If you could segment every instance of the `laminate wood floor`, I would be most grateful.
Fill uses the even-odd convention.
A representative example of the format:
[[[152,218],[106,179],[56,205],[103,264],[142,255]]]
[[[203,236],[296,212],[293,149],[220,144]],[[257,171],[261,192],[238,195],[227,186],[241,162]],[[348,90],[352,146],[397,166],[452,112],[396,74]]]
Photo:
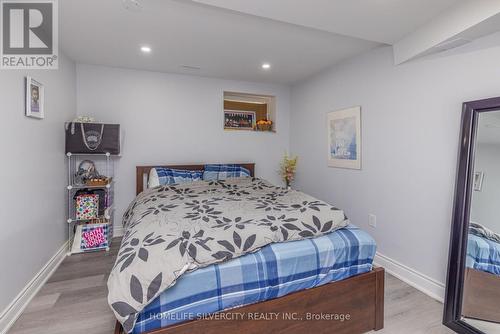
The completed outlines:
[[[42,288],[23,313],[8,333],[13,334],[112,334],[115,322],[113,315],[107,303],[107,291],[106,282],[114,261],[119,245],[119,240],[114,240],[113,245],[110,251],[75,255],[66,258],[54,274]],[[420,333],[430,334],[453,333],[441,324],[442,310],[442,304],[438,302],[390,275],[386,273],[385,320],[385,328],[375,333],[383,334]]]

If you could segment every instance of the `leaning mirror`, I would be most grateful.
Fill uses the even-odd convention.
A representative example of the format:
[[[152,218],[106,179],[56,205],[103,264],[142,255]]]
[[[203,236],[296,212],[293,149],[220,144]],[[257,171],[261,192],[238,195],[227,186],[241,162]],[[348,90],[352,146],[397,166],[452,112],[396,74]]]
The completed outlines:
[[[450,254],[445,305],[444,324],[460,333],[500,333],[500,98],[465,103],[463,113],[453,221],[450,245]]]

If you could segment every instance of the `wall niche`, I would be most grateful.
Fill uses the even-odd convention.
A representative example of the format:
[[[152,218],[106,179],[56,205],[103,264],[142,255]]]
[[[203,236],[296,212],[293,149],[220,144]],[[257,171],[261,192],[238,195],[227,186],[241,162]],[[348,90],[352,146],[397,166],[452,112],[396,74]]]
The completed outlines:
[[[276,97],[267,95],[232,92],[224,92],[223,108],[224,118],[224,130],[233,131],[250,131],[275,132],[276,126],[275,118],[276,108]]]

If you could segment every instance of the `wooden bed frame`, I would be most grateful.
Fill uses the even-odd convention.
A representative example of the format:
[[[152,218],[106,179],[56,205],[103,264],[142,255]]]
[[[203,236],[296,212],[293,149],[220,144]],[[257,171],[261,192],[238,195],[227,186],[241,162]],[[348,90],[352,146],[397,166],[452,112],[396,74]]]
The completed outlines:
[[[357,334],[383,329],[384,315],[384,269],[379,267],[367,273],[359,275],[343,280],[327,284],[314,288],[300,291],[278,298],[226,311],[221,311],[220,320],[212,319],[203,319],[184,322],[148,332],[146,334],[232,334],[236,333],[249,334],[284,333],[291,334],[318,333]],[[349,316],[349,320],[308,320],[308,314],[333,318],[337,315]],[[258,320],[249,319],[252,315],[254,319],[256,313],[265,315],[278,314],[271,320]],[[222,314],[236,313],[245,315],[241,319],[235,320],[226,320]],[[124,334],[121,325],[117,321],[114,334]]]
[[[481,271],[467,267],[465,271],[462,307],[462,315],[467,318],[471,318],[499,323],[500,323],[499,301],[500,299],[500,277],[490,273]]]
[[[288,295],[274,299],[229,310],[218,311],[219,318],[199,319],[176,324],[148,332],[146,334],[225,334],[242,333],[249,334],[282,333],[293,334],[316,333],[357,334],[382,329],[384,324],[384,269],[380,267],[375,267],[372,271],[343,280],[330,283],[317,287],[292,293]],[[153,166],[139,166],[137,170],[137,194],[144,189],[145,176]],[[172,168],[194,170],[203,169],[203,165],[185,165],[181,166],[161,166]],[[120,323],[116,322],[114,334],[124,334]],[[254,164],[239,164],[249,170],[254,177]],[[231,320],[231,314],[243,314],[236,320]],[[272,318],[267,320],[262,319],[263,315]]]

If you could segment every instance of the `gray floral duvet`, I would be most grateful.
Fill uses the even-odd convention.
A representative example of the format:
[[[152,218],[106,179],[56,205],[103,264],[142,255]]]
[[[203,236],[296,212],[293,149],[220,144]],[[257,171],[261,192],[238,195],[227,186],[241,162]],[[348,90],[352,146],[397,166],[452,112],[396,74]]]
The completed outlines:
[[[163,186],[150,189],[137,196],[124,215],[125,234],[114,266],[108,281],[108,301],[117,318],[122,324],[126,332],[131,332],[139,312],[156,297],[174,284],[183,273],[216,263],[229,260],[257,250],[271,243],[316,237],[346,226],[349,222],[342,211],[303,193],[275,186],[263,180],[254,178],[239,178],[212,182],[201,181],[179,185]]]

